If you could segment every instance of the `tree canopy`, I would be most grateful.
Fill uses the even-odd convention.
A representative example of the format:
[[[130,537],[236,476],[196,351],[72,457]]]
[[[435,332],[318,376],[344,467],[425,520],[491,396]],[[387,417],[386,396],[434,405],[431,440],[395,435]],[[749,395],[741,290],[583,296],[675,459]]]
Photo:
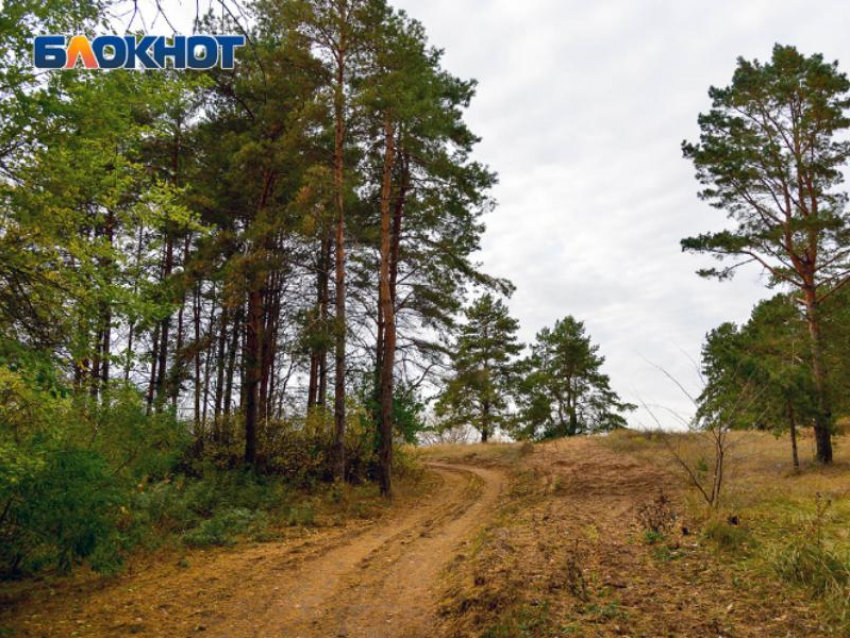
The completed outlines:
[[[683,143],[684,156],[694,163],[697,179],[705,187],[700,196],[716,208],[724,210],[733,224],[727,229],[681,240],[684,250],[707,253],[730,262],[720,268],[702,269],[700,275],[725,279],[740,267],[754,262],[769,274],[771,285],[785,285],[795,289],[805,307],[811,343],[812,372],[818,407],[816,426],[819,459],[826,464],[832,462],[832,413],[828,375],[823,358],[821,306],[850,281],[850,221],[842,171],[850,158],[850,144],[843,133],[850,127],[850,82],[835,63],[826,63],[821,55],[804,56],[793,47],[776,45],[769,63],[739,59],[730,86],[709,89],[713,108],[699,117],[700,141]]]
[[[519,388],[522,419],[521,435],[535,438],[548,438],[597,433],[625,427],[626,421],[623,414],[637,407],[621,400],[615,391],[611,390],[609,377],[600,370],[606,361],[599,353],[599,346],[592,344],[583,323],[570,316],[556,322],[553,328],[545,328],[538,332],[531,354],[522,364],[528,372]]]

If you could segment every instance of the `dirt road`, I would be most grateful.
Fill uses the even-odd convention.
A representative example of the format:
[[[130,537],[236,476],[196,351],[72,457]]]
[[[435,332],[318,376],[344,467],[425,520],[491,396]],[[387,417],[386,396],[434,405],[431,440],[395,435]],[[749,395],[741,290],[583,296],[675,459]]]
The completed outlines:
[[[426,637],[432,635],[435,603],[433,585],[440,571],[481,520],[481,516],[491,509],[501,490],[503,481],[501,474],[483,469],[432,464],[430,468],[439,473],[441,485],[426,501],[390,526],[380,526],[298,565],[296,569],[281,572],[267,564],[252,580],[242,595],[237,595],[216,611],[209,635],[223,638],[241,636],[304,638],[337,636],[351,638]]]
[[[420,496],[397,504],[388,516],[373,523],[324,532],[295,543],[266,543],[234,551],[191,556],[189,565],[157,565],[111,582],[80,584],[78,590],[28,606],[34,612],[17,625],[21,636],[116,636],[129,635],[161,637],[213,636],[223,638],[257,637],[262,638],[414,638],[434,635],[438,575],[471,538],[478,527],[494,509],[505,482],[502,473],[486,469],[430,463],[434,487]]]
[[[178,638],[468,638],[474,636],[729,636],[744,637],[825,635],[814,612],[798,590],[781,590],[746,571],[731,569],[728,561],[683,517],[665,540],[650,541],[637,520],[638,509],[657,500],[663,489],[673,510],[685,515],[682,480],[657,464],[617,450],[614,441],[580,438],[531,446],[448,446],[425,453],[429,474],[400,490],[399,497],[378,516],[353,516],[311,527],[286,528],[294,533],[272,542],[152,556],[113,578],[80,576],[31,586],[32,594],[15,599],[12,613],[0,615],[0,626],[24,637],[105,637],[138,636]]]

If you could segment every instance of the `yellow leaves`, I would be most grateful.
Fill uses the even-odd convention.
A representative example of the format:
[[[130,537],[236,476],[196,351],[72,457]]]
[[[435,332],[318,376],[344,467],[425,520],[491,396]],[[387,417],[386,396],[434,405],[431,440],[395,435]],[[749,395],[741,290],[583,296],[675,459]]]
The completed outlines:
[[[48,426],[55,428],[62,422],[70,406],[70,399],[62,397],[56,393],[41,390],[23,374],[4,365],[0,365],[0,425],[11,430],[15,439],[19,441],[39,431],[46,430]]]
[[[16,431],[33,423],[36,419],[39,408],[38,399],[22,377],[17,373],[4,366],[0,366],[0,421],[10,426]]]
[[[137,217],[140,224],[162,227],[167,223],[185,231],[192,231],[205,234],[210,230],[202,224],[197,217],[183,202],[187,190],[177,187],[170,183],[160,180],[146,191],[144,196],[132,210]]]

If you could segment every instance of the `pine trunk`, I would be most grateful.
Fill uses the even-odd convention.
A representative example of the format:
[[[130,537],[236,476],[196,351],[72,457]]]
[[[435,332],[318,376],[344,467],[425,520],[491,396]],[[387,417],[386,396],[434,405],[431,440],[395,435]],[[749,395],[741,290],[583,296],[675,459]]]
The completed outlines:
[[[155,405],[160,408],[163,404],[165,399],[166,371],[167,367],[169,335],[171,323],[171,312],[160,322],[159,335],[158,360],[156,367],[157,371],[156,382]],[[166,286],[170,286],[170,279],[174,263],[174,248],[173,239],[170,234],[166,237],[165,256],[161,280]],[[173,301],[169,297],[168,302]]]
[[[201,317],[202,305],[200,289],[200,282],[195,287],[193,303],[193,313],[194,345],[193,349],[194,363],[194,414],[195,432],[201,441],[203,437],[202,426],[203,422],[201,416],[201,394],[202,390],[201,377]]]
[[[379,457],[381,493],[385,496],[391,495],[392,482],[393,424],[394,369],[396,338],[395,311],[390,286],[391,235],[392,217],[391,201],[392,191],[392,172],[395,161],[394,130],[391,120],[387,118],[385,125],[385,137],[386,141],[382,183],[381,203],[380,278],[380,312],[382,332],[380,355],[380,406]]]
[[[823,347],[816,290],[812,285],[804,289],[804,299],[806,307],[806,317],[811,343],[812,368],[813,372],[816,396],[815,435],[817,460],[824,465],[833,463],[832,434],[832,413],[826,371],[823,361]]]
[[[799,471],[800,465],[799,461],[797,436],[796,417],[794,407],[792,403],[788,400],[787,405],[787,415],[789,427],[792,450],[792,460],[795,471]]]
[[[341,24],[336,63],[336,83],[334,101],[335,135],[334,162],[334,175],[337,216],[335,238],[335,300],[336,304],[335,347],[334,422],[334,446],[333,473],[337,480],[345,480],[345,450],[344,443],[346,422],[345,393],[346,371],[346,301],[345,256],[344,161],[344,150],[345,128],[344,120],[345,98],[344,90],[346,57],[346,36],[344,28]],[[347,10],[346,1],[342,0],[340,4],[343,21]]]
[[[248,295],[248,305],[246,330],[245,367],[245,378],[243,388],[245,401],[244,406],[244,426],[245,440],[244,463],[249,466],[254,466],[256,462],[258,406],[258,391],[261,373],[262,315],[262,293],[254,282]]]
[[[230,418],[233,408],[233,397],[234,379],[236,371],[236,361],[244,319],[244,307],[240,301],[240,306],[237,308],[231,330],[231,342],[229,348],[227,363],[223,411],[224,417],[223,421],[224,429],[222,433],[224,443],[230,440]]]
[[[229,313],[228,307],[225,302],[220,317],[220,324],[216,357],[216,377],[213,418],[216,424],[215,436],[218,441],[218,422],[221,415],[224,395],[225,359],[228,331]]]

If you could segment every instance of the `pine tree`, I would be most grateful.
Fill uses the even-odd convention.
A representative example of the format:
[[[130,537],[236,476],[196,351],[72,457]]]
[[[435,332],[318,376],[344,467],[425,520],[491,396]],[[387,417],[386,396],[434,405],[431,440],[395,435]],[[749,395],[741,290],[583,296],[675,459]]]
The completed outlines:
[[[799,424],[814,421],[817,410],[808,353],[809,344],[804,317],[791,296],[783,294],[762,302],[755,307],[748,322],[740,327],[727,322],[710,332],[703,347],[702,364],[705,387],[699,398],[699,412],[711,422],[728,422],[733,427],[767,429],[778,434],[786,431],[790,434],[793,465],[798,468],[797,429]]]
[[[480,433],[482,442],[486,442],[500,429],[508,429],[511,422],[510,408],[513,385],[517,378],[515,358],[521,353],[522,345],[517,341],[518,321],[510,316],[505,303],[488,293],[477,299],[466,311],[466,322],[461,328],[453,353],[453,374],[438,402],[437,413],[442,416],[446,425],[471,425]]]
[[[526,373],[521,386],[521,426],[520,435],[534,438],[541,437],[547,438],[571,436],[607,431],[626,426],[622,413],[635,409],[633,405],[623,402],[610,387],[609,377],[600,370],[606,360],[598,354],[599,347],[592,344],[586,333],[584,324],[569,316],[556,322],[554,328],[544,328],[537,334],[531,356],[522,364]]]
[[[734,224],[728,229],[682,240],[683,249],[731,259],[731,265],[699,271],[702,276],[726,279],[744,264],[757,263],[770,275],[770,284],[795,288],[806,311],[814,385],[818,407],[815,429],[818,460],[824,464],[832,463],[832,411],[822,329],[822,307],[832,295],[850,282],[850,218],[846,206],[847,196],[840,188],[850,155],[850,146],[845,133],[850,125],[846,112],[850,104],[850,80],[820,55],[804,56],[792,47],[776,45],[769,63],[739,59],[730,87],[709,89],[713,109],[699,117],[701,135],[699,143],[683,143],[684,156],[694,162],[699,182],[705,186],[700,197],[726,212]]]

